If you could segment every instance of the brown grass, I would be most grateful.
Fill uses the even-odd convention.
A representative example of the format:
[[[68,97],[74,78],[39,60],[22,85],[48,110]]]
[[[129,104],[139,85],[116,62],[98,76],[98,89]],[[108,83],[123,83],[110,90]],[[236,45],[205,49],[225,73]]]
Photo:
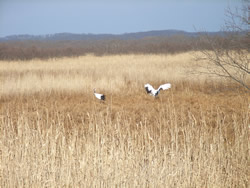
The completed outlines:
[[[193,68],[195,64],[190,53],[175,55],[129,55],[96,57],[91,55],[75,58],[52,59],[48,61],[34,60],[30,61],[0,62],[0,181],[1,187],[130,187],[247,187],[249,176],[248,170],[249,142],[249,96],[231,83],[209,78],[203,75],[199,77],[187,74],[186,71]],[[147,81],[157,88],[161,83],[171,82],[173,87],[169,90],[161,92],[158,99],[154,99],[146,94],[143,87]],[[107,102],[101,103],[93,97],[93,87],[99,92],[107,94]]]

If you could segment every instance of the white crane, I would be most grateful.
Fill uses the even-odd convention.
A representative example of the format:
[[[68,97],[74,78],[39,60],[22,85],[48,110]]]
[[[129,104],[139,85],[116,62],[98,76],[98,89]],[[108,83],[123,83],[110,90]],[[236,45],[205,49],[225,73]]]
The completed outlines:
[[[147,93],[155,97],[158,96],[159,92],[160,94],[160,90],[166,90],[170,88],[171,88],[171,84],[169,83],[165,83],[167,84],[160,85],[160,87],[156,90],[149,84],[145,84],[144,86],[146,90]]]
[[[105,99],[105,95],[103,94],[96,93],[96,89],[94,89],[94,94],[97,99],[104,101]]]

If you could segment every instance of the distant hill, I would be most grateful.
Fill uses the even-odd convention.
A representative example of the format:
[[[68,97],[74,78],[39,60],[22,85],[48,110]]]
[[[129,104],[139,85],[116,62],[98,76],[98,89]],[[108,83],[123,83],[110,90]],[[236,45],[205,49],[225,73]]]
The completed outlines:
[[[60,33],[44,35],[12,35],[0,38],[0,41],[10,41],[31,40],[80,40],[110,40],[114,39],[127,40],[140,39],[148,37],[170,37],[176,35],[180,35],[184,36],[195,37],[206,33],[194,32],[189,32],[178,30],[158,30],[160,31],[155,31],[137,32],[133,33],[115,34],[82,34],[64,33]],[[226,33],[222,32],[208,32],[205,34],[212,35],[217,35],[222,36]]]
[[[161,31],[152,31],[131,33],[119,34],[83,34],[61,33],[45,35],[14,35],[0,38],[0,60],[27,60],[35,58],[45,59],[49,58],[70,57],[74,56],[75,57],[87,54],[103,55],[112,54],[170,54],[205,49],[211,49],[211,45],[199,36],[206,35],[210,36],[207,39],[216,41],[220,43],[220,46],[231,48],[234,47],[227,44],[230,40],[233,33],[225,32],[209,32],[205,33],[178,31],[180,30],[163,30]],[[246,33],[242,33],[242,37],[234,38],[234,40],[240,42],[247,41]]]

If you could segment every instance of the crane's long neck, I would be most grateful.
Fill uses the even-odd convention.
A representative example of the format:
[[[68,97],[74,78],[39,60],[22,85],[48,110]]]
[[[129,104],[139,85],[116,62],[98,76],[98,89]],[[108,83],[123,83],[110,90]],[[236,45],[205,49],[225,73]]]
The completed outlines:
[[[161,87],[160,89],[156,90],[155,95],[155,96],[159,95],[159,94],[162,89]]]

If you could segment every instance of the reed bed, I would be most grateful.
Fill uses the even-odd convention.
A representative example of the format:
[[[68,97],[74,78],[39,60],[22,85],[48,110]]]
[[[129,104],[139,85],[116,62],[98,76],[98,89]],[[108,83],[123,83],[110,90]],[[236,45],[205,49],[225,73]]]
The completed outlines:
[[[26,61],[0,62],[0,160],[0,187],[159,187],[248,187],[249,141],[249,95],[236,86],[229,82],[221,81],[202,75],[198,76],[187,74],[187,70],[192,70],[198,62],[193,62],[192,53],[185,53],[176,55],[122,55],[97,57],[92,55],[74,58],[51,59],[47,61],[37,60]],[[160,93],[159,98],[155,99],[145,93],[143,86],[148,82],[156,87],[163,83],[169,82],[173,85],[171,89]],[[107,100],[103,103],[94,99],[93,88],[107,95]]]

